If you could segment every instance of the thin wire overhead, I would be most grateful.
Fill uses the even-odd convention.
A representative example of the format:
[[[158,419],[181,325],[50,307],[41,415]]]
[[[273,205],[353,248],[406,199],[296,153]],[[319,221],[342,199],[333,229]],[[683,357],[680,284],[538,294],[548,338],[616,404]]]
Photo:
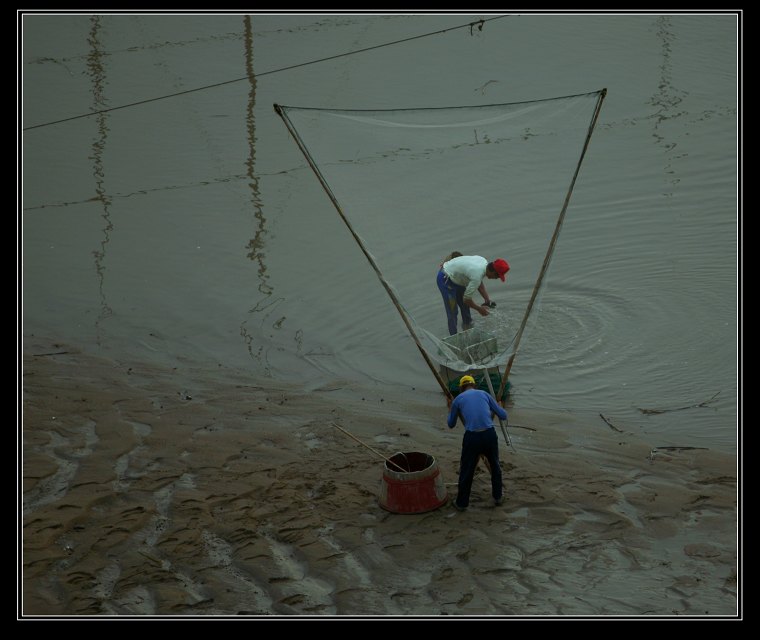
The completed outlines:
[[[255,74],[257,78],[298,68],[382,48],[452,31],[466,28],[482,30],[485,23],[510,16],[505,14],[435,31],[343,53],[267,71]],[[248,75],[242,77],[190,89],[100,110],[35,125],[24,127],[23,131],[41,128],[70,121],[128,108],[192,93],[211,89],[243,81],[249,80]]]

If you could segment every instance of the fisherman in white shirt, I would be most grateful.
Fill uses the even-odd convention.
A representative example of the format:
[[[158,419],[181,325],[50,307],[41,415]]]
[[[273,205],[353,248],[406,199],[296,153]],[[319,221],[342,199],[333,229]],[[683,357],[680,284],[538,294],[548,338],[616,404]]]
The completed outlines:
[[[488,308],[496,305],[491,301],[483,283],[483,278],[494,279],[499,278],[503,283],[510,267],[506,260],[499,258],[491,262],[480,256],[468,256],[460,255],[447,260],[442,264],[437,276],[437,283],[442,295],[447,316],[449,333],[453,335],[457,333],[457,325],[458,309],[462,310],[463,331],[469,329],[472,325],[470,309],[475,309],[482,317],[489,314]],[[483,305],[477,304],[473,298],[476,291],[480,293],[484,301]]]

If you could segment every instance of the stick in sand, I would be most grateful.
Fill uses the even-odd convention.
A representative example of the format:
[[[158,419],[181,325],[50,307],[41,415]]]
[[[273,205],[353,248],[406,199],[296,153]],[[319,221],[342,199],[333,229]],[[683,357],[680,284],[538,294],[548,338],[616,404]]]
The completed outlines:
[[[408,471],[404,469],[399,465],[387,458],[381,453],[372,448],[354,436],[338,425],[333,422],[331,424],[338,429],[374,453],[379,456],[383,458],[387,462],[396,467],[404,473],[408,473]]]

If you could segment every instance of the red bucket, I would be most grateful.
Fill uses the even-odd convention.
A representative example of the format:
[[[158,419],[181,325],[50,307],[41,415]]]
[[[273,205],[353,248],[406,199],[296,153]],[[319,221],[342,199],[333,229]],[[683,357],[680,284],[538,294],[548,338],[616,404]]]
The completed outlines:
[[[402,467],[403,471],[386,461],[380,491],[379,504],[384,509],[393,513],[406,514],[421,513],[434,510],[446,503],[448,499],[447,491],[440,470],[434,457],[420,452],[396,453],[388,460]]]

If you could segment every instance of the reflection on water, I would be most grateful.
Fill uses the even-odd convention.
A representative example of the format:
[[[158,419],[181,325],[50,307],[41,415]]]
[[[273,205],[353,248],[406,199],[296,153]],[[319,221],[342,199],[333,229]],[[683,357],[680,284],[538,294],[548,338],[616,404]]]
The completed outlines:
[[[257,265],[258,291],[264,296],[248,311],[251,316],[264,312],[262,324],[267,318],[283,299],[271,299],[273,290],[269,283],[265,260],[266,254],[264,250],[267,236],[266,219],[264,215],[258,176],[256,172],[256,125],[255,116],[257,81],[254,70],[253,51],[253,35],[250,16],[246,15],[243,19],[244,25],[244,37],[245,67],[250,86],[249,88],[246,115],[246,125],[248,148],[248,157],[246,161],[246,174],[255,221],[253,237],[247,242],[247,257]],[[268,358],[268,349],[261,343],[259,330],[250,331],[248,327],[248,318],[241,323],[240,332],[250,357],[262,365],[265,375],[271,376],[271,368]],[[285,318],[281,317],[273,326],[278,330]],[[258,343],[255,336],[259,336]]]
[[[92,101],[93,111],[100,112],[95,116],[97,135],[92,144],[93,175],[95,182],[96,200],[100,202],[103,222],[102,237],[99,249],[92,252],[95,259],[95,268],[98,275],[98,287],[100,302],[100,312],[95,324],[98,344],[100,344],[100,323],[113,313],[108,303],[105,290],[105,268],[106,246],[108,245],[113,227],[110,210],[111,202],[105,187],[105,171],[103,157],[108,133],[107,114],[102,112],[108,105],[104,92],[106,81],[104,65],[104,55],[100,40],[101,23],[100,16],[95,15],[90,18],[91,27],[88,35],[89,53],[87,57],[87,72],[91,79]]]
[[[243,338],[249,356],[261,364],[267,377],[272,377],[271,366],[268,357],[269,347],[265,347],[262,341],[264,334],[263,330],[265,323],[269,322],[278,309],[279,305],[285,301],[283,297],[272,297],[270,293],[258,301],[249,311],[250,315],[261,314],[258,326],[252,330],[248,330],[248,319],[242,322],[240,328],[240,334]],[[270,326],[274,329],[280,329],[285,317],[281,315],[278,319],[275,314],[275,319]]]
[[[664,123],[668,120],[682,116],[685,112],[677,109],[688,93],[677,88],[673,84],[673,72],[672,55],[673,43],[676,38],[670,16],[660,16],[656,21],[658,37],[661,41],[661,50],[662,60],[659,66],[660,74],[658,85],[658,92],[650,99],[649,103],[657,108],[654,116],[655,120],[653,135],[658,144],[665,149],[665,164],[664,171],[668,178],[669,186],[668,191],[663,194],[667,197],[673,196],[672,188],[681,180],[675,176],[673,161],[686,155],[674,156],[671,152],[676,148],[677,143],[666,136],[662,129]]]
[[[303,32],[317,32],[329,30],[332,35],[338,27],[353,27],[359,22],[364,23],[374,21],[404,20],[404,16],[369,16],[360,18],[333,16],[324,19],[310,20],[307,24],[297,25],[290,24],[284,27],[252,31],[250,27],[250,16],[244,16],[248,23],[243,32],[233,31],[201,35],[193,38],[171,39],[100,51],[101,55],[108,56],[114,56],[120,54],[139,54],[146,51],[187,47],[206,44],[233,41],[246,38],[284,34],[295,34]],[[24,64],[31,65],[55,64],[62,66],[73,76],[73,72],[65,63],[70,62],[76,63],[88,59],[90,55],[72,55],[59,57],[39,56],[30,59]],[[139,16],[137,20],[141,21],[143,17]]]
[[[100,54],[104,56],[111,56],[124,53],[139,53],[150,50],[154,50],[177,47],[182,47],[216,41],[235,40],[240,38],[242,34],[235,32],[216,34],[175,41],[167,41],[143,44],[136,46],[106,50],[101,50]],[[58,64],[70,71],[65,62],[80,62],[82,58],[89,59],[89,55],[85,56],[74,55],[57,58],[47,57],[37,57],[30,60],[25,64]]]
[[[258,290],[265,294],[271,294],[272,290],[267,281],[264,247],[267,233],[266,228],[266,219],[263,214],[263,210],[258,177],[255,170],[256,150],[255,110],[256,102],[256,79],[253,67],[253,43],[250,16],[244,16],[245,32],[245,61],[246,73],[250,83],[246,116],[246,125],[248,140],[248,158],[246,162],[247,175],[251,192],[251,202],[253,207],[256,224],[254,237],[250,239],[247,245],[248,251],[247,257],[257,263],[259,281]]]

